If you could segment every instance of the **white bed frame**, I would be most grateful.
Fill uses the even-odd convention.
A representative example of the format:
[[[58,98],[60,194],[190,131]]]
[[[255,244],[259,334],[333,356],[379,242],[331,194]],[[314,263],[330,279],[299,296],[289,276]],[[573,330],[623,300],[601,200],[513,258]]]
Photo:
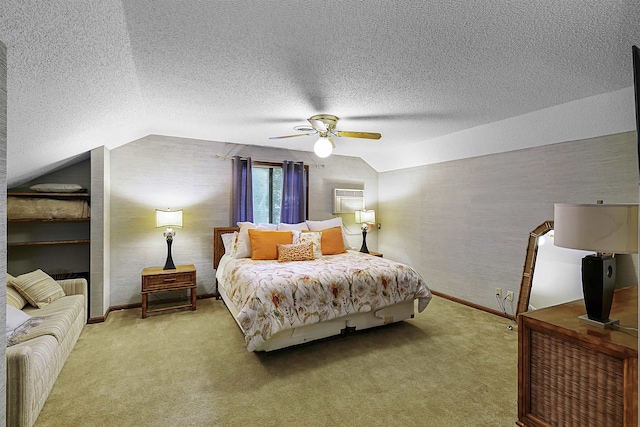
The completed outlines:
[[[413,299],[382,308],[375,311],[356,313],[317,323],[280,331],[261,344],[255,351],[271,351],[316,340],[359,330],[367,329],[401,321],[414,317],[415,304]],[[234,227],[226,227],[224,228],[214,228],[214,266],[216,270],[224,251],[220,235],[227,233],[240,230]],[[224,287],[217,285],[217,292],[240,328],[244,335],[244,331],[238,320],[239,311],[224,291]]]

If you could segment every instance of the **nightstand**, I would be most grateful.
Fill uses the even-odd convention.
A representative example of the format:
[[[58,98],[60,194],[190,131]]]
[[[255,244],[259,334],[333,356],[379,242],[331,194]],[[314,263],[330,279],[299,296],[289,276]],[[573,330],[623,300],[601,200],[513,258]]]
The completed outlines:
[[[383,258],[383,254],[378,252],[370,251],[369,250],[369,255],[375,256]]]
[[[163,270],[163,267],[150,267],[142,269],[142,289],[141,293],[142,299],[142,319],[146,318],[148,312],[153,312],[190,307],[192,311],[196,311],[196,270],[193,264],[187,265],[179,265],[173,270]],[[190,289],[190,304],[186,304],[152,309],[148,309],[148,295],[151,293],[172,291]]]

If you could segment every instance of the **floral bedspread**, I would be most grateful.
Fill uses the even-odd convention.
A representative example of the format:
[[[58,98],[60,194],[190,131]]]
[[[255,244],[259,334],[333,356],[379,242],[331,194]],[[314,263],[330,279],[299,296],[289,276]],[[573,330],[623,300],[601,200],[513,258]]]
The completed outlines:
[[[256,261],[246,258],[231,260],[225,267],[220,277],[220,285],[239,311],[238,320],[244,330],[247,349],[252,352],[273,335],[279,331],[328,320],[358,312],[366,312],[404,301],[418,299],[418,308],[420,312],[424,310],[431,299],[431,295],[421,276],[411,267],[389,260],[356,252],[349,252],[339,255],[324,256],[313,261],[279,263],[275,261]]]

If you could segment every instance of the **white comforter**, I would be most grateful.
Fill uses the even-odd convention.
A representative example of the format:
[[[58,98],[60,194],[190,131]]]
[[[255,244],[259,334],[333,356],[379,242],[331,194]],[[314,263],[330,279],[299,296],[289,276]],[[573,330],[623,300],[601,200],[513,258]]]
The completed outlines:
[[[333,319],[356,312],[367,312],[408,300],[418,299],[418,310],[423,311],[431,299],[431,295],[421,276],[412,268],[400,263],[351,251],[342,254],[327,256],[311,261],[280,263],[276,261],[254,261],[248,258],[236,259],[225,256],[221,261],[216,275],[220,285],[238,310],[238,321],[244,332],[248,350],[253,351],[275,333],[287,329]]]

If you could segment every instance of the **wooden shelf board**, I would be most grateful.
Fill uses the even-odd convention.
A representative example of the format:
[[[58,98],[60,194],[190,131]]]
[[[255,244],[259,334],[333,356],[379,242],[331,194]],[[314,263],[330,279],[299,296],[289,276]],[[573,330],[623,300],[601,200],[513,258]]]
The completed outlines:
[[[50,245],[73,244],[77,244],[90,243],[90,239],[81,239],[77,240],[70,240],[48,241],[21,242],[7,243],[7,247],[28,246]]]

